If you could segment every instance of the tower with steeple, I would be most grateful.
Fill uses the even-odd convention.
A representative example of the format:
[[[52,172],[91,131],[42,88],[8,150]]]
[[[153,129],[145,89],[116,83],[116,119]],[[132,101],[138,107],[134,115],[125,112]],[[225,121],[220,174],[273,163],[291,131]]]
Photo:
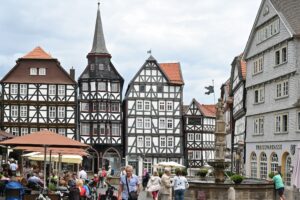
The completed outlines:
[[[124,81],[122,77],[111,62],[111,56],[106,47],[103,30],[100,12],[100,3],[98,3],[97,15],[94,35],[92,49],[87,55],[88,63],[85,69],[78,79],[79,95],[79,133],[80,141],[92,145],[100,158],[99,163],[97,159],[92,160],[93,164],[90,169],[101,166],[108,168],[110,166],[117,171],[121,167],[123,139],[122,138],[122,117],[121,112],[122,90]],[[86,162],[86,166],[90,166],[87,164],[92,162]]]

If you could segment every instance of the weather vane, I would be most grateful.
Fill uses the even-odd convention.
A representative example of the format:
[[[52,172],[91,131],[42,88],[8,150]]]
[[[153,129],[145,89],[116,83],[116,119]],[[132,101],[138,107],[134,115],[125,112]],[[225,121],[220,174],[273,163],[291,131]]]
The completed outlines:
[[[100,6],[100,0],[98,0],[98,9]]]
[[[147,51],[148,52],[146,53],[151,55],[152,53],[151,49]]]

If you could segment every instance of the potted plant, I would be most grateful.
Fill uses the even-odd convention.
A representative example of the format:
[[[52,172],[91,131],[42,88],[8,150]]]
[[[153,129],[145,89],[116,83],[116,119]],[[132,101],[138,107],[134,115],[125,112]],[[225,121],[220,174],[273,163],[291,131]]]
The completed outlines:
[[[204,168],[203,168],[199,170],[197,174],[199,176],[203,179],[204,178],[205,178],[208,172],[208,169]]]
[[[233,174],[230,178],[235,184],[239,184],[243,181],[244,177],[242,175],[236,174],[234,176]]]

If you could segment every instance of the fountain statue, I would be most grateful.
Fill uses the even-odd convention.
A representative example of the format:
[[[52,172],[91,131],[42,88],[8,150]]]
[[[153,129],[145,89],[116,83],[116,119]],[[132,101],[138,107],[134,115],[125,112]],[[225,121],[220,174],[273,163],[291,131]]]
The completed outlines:
[[[223,103],[221,99],[218,99],[218,102],[216,106],[217,113],[216,111],[215,141],[215,155],[214,159],[208,161],[208,164],[214,168],[215,182],[218,183],[223,183],[225,180],[224,170],[230,165],[230,161],[225,161],[226,143],[226,136],[225,123],[223,114],[224,112],[223,107]]]

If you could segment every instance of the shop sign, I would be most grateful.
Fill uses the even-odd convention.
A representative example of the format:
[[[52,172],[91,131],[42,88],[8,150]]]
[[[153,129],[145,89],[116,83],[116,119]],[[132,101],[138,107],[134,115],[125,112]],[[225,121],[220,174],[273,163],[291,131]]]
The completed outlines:
[[[282,144],[278,144],[276,145],[256,145],[256,150],[282,150]]]

